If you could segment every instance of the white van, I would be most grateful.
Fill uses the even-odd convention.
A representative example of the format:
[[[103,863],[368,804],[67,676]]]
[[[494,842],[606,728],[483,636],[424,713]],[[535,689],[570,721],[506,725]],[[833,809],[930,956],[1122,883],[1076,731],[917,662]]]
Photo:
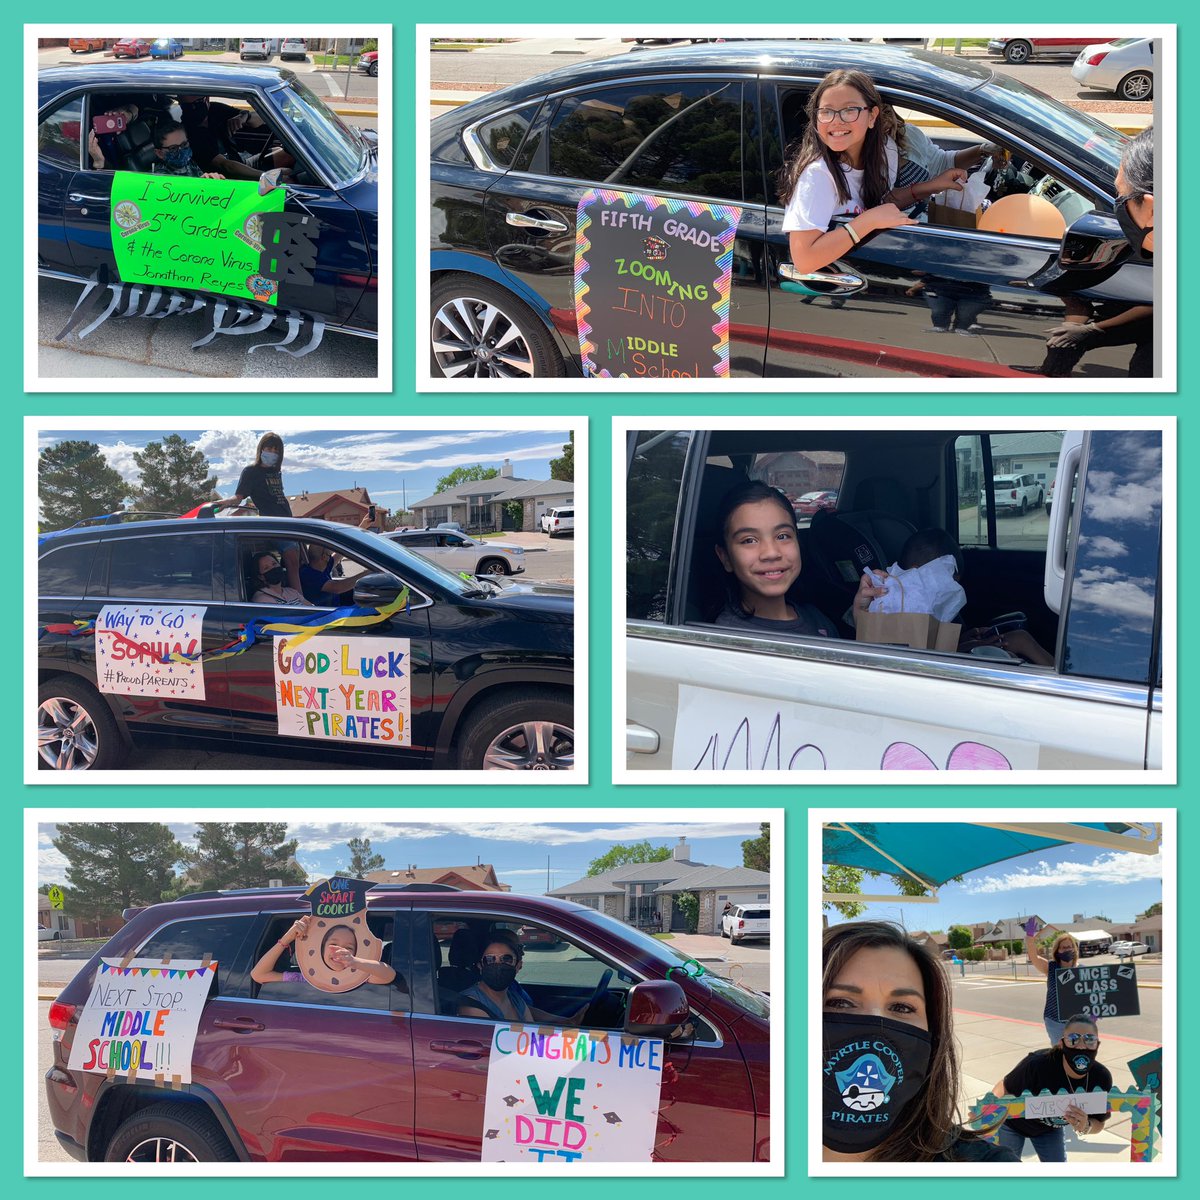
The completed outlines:
[[[810,423],[790,429],[661,430],[627,433],[626,769],[735,773],[749,771],[1138,770],[1162,768],[1163,429],[994,432],[957,429],[819,429]],[[727,578],[714,552],[716,505],[732,486],[763,481],[792,496],[819,486],[839,489],[838,511],[818,513],[800,530],[800,600],[818,608],[841,636],[810,637],[716,624]],[[952,534],[967,603],[960,618],[964,628],[984,630],[970,654],[858,642],[845,620],[863,567],[891,565],[912,532],[934,527]],[[979,498],[989,480],[1026,472],[1054,477],[1060,503],[1003,518]],[[1049,665],[1038,666],[1000,646],[1040,646]]]

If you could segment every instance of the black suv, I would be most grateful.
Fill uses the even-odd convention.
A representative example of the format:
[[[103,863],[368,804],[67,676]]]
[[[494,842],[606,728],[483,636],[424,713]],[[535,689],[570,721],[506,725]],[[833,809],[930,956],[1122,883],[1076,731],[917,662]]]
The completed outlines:
[[[559,770],[573,767],[573,591],[548,585],[498,585],[455,575],[377,535],[321,520],[261,518],[230,520],[174,520],[105,526],[52,535],[39,546],[38,749],[39,767],[76,770],[118,766],[133,736],[186,735],[240,748],[279,747],[372,766]],[[166,648],[192,654],[228,646],[254,620],[290,622],[313,617],[314,609],[255,603],[257,558],[290,543],[320,544],[344,558],[339,568],[354,587],[329,599],[326,611],[351,604],[372,610],[387,606],[407,587],[408,604],[384,622],[337,633],[348,650],[328,635],[311,639],[293,654],[285,637],[263,637],[242,654],[208,660],[186,687],[142,680]],[[123,633],[98,649],[94,635],[71,636],[62,627],[99,618],[107,606],[105,624]],[[139,655],[138,629],[156,630],[164,620],[177,632],[164,642],[148,631],[149,647]],[[110,656],[134,667],[114,671]]]

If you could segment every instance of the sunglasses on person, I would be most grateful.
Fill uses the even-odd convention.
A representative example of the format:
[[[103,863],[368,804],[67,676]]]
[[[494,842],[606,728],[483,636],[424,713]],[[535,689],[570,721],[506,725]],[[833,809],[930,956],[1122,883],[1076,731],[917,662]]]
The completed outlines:
[[[484,955],[481,960],[482,965],[515,965],[516,961],[516,957],[511,954],[506,954],[502,955]]]
[[[1081,1045],[1089,1047],[1094,1047],[1098,1045],[1099,1041],[1097,1034],[1087,1034],[1073,1033],[1065,1035],[1064,1040],[1068,1046],[1075,1047]]]

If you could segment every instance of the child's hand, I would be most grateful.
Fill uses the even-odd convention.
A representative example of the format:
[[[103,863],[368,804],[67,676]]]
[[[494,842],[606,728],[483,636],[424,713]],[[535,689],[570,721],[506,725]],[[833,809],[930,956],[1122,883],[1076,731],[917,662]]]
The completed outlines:
[[[280,940],[285,944],[291,944],[307,933],[310,917],[306,915],[295,921],[284,936]]]
[[[887,571],[878,571],[873,574],[880,579],[879,585],[874,582],[871,571],[864,571],[860,579],[859,587],[854,602],[855,611],[864,612],[868,610],[872,600],[886,594],[886,589],[881,582],[889,577]]]
[[[858,219],[868,221],[872,231],[900,227],[919,223],[905,214],[895,204],[885,203],[868,210]]]
[[[331,963],[336,969],[346,970],[352,967],[361,965],[356,958],[347,947],[334,945],[330,947],[327,953]]]
[[[947,170],[930,180],[930,186],[935,189],[933,195],[946,190],[963,191],[969,173],[963,168],[956,167]]]

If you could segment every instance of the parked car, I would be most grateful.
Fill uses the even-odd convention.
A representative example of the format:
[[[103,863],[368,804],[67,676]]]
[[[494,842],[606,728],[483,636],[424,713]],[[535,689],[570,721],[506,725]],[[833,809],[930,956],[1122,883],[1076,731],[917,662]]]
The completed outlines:
[[[1102,89],[1115,94],[1119,99],[1129,101],[1148,101],[1153,99],[1155,67],[1155,44],[1152,38],[1121,38],[1107,43],[1086,46],[1080,53],[1072,68],[1072,77],[1083,86]]]
[[[1160,643],[1164,578],[1159,552],[1162,523],[1162,435],[1158,429],[1003,433],[984,429],[812,428],[784,420],[766,428],[629,431],[626,494],[613,502],[626,516],[626,728],[628,769],[726,772],[792,770],[1134,770],[1162,768],[1163,693]],[[819,452],[844,458],[839,509],[818,514],[798,531],[802,598],[816,607],[841,637],[805,636],[714,624],[725,603],[725,574],[715,554],[717,505],[728,490],[754,479],[779,486]],[[1001,614],[1022,624],[1054,664],[1039,668],[988,647],[970,654],[859,642],[844,621],[863,568],[887,568],[915,530],[932,526],[947,531],[957,544],[966,605],[957,619],[966,628],[995,626]],[[1046,526],[1006,522],[960,499],[974,496],[984,463],[1022,444],[1057,454],[1056,479],[1079,493],[1076,505],[1057,504]]]
[[[374,766],[560,770],[573,766],[573,595],[569,589],[515,584],[504,589],[461,577],[376,534],[324,521],[260,517],[123,524],[68,532],[39,546],[38,766],[58,770],[102,769],[118,765],[132,741],[170,736],[264,752],[301,753]],[[374,609],[392,602],[406,586],[409,604],[390,619],[354,635],[368,651],[377,639],[409,639],[407,729],[363,731],[357,740],[338,739],[338,728],[310,724],[311,737],[281,731],[275,639],[261,638],[242,654],[203,664],[203,695],[158,695],[147,683],[134,694],[115,694],[99,675],[95,638],[46,632],[44,627],[97,618],[104,606],[188,606],[198,635],[192,653],[228,645],[236,630],[255,619],[291,619],[298,610],[255,602],[255,561],[282,540],[319,543],[346,558],[342,566],[356,581],[344,602]],[[123,651],[139,668],[148,660]]]
[[[798,516],[811,516],[819,511],[836,509],[838,496],[837,490],[818,490],[802,494],[795,502],[793,506]]]
[[[128,57],[136,59],[149,54],[152,43],[151,39],[136,37],[125,37],[114,43],[112,50],[114,58]]]
[[[1133,957],[1140,954],[1145,954],[1149,952],[1149,947],[1144,943],[1133,941],[1119,941],[1112,944],[1109,951],[1118,958]]]
[[[519,978],[538,1010],[570,1014],[589,1001],[590,1026],[665,1038],[664,1056],[672,1065],[669,1103],[658,1117],[653,1159],[663,1162],[770,1161],[770,1000],[711,972],[691,973],[687,955],[606,915],[574,903],[517,894],[399,889],[382,884],[367,892],[368,925],[385,943],[384,958],[396,971],[396,981],[330,995],[300,981],[257,985],[250,967],[307,907],[300,887],[201,893],[171,903],[126,910],[127,923],[80,970],[50,1007],[54,1062],[45,1077],[49,1116],[60,1146],[80,1161],[462,1162],[481,1158],[486,1080],[494,1051],[492,1020],[458,1016],[458,993],[474,981],[473,970],[446,963],[434,929],[462,927],[476,944],[494,930],[536,926],[554,933],[570,952],[526,956]],[[71,1049],[101,958],[195,959],[207,952],[218,965],[217,979],[203,1008],[191,1057],[191,1084],[162,1089],[68,1068]],[[691,1023],[696,1035],[686,1043],[670,1040],[682,1023]],[[336,1047],[335,1070],[326,1070],[320,1048]]]
[[[550,509],[541,516],[541,530],[551,538],[569,533],[573,536],[574,528],[574,505],[567,507],[559,507]]]
[[[732,255],[728,355],[730,378],[942,376],[1028,382],[1044,363],[1047,328],[1062,320],[1077,298],[1153,304],[1153,264],[1134,262],[1113,213],[1114,179],[1127,138],[1101,122],[996,72],[988,64],[893,46],[824,42],[759,42],[672,48],[581,61],[502,90],[435,118],[431,125],[431,374],[461,380],[583,375],[574,276],[579,202],[592,188],[646,192],[687,203],[732,204],[742,211]],[[1018,221],[1004,233],[925,222],[869,235],[839,260],[836,274],[794,271],[774,182],[785,150],[802,130],[804,103],[818,79],[837,66],[861,69],[948,150],[995,140],[1012,149],[1014,169],[992,178],[991,198],[1010,188],[1040,196],[1062,215],[1062,236],[1026,233]],[[975,337],[931,338],[929,308],[913,266],[959,290],[989,297]],[[1093,376],[1127,377],[1129,349],[1110,347],[1089,352],[1086,365]],[[663,304],[646,329],[662,325]]]
[[[249,37],[240,39],[239,54],[241,62],[251,57],[258,58],[268,61],[274,56],[269,39],[264,37]]]
[[[174,59],[183,57],[183,47],[180,40],[173,38],[161,38],[154,41],[150,47],[150,54],[152,58]]]
[[[37,938],[39,942],[49,940],[61,940],[61,931],[38,925],[37,928]]]
[[[1076,36],[1070,37],[1037,37],[1025,36],[992,38],[987,45],[988,54],[1001,55],[1011,64],[1022,64],[1036,57],[1062,57],[1075,55],[1090,42],[1104,42],[1112,40],[1109,36]]]
[[[751,939],[770,939],[770,904],[766,902],[757,902],[753,904],[736,905],[731,912],[723,914],[721,925],[721,935],[729,939],[733,945]]]
[[[83,52],[90,52],[104,49],[108,40],[102,37],[86,38],[68,38],[68,47],[72,54]]]
[[[280,59],[284,61],[297,59],[301,61],[307,61],[307,47],[304,38],[281,38],[279,53]]]
[[[1008,512],[1024,516],[1028,510],[1042,507],[1045,497],[1043,487],[1034,474],[1027,473],[998,476],[992,480],[992,496],[997,514]],[[986,489],[981,489],[979,502],[982,509],[988,506],[988,493]]]
[[[439,528],[385,534],[387,539],[427,558],[448,570],[473,575],[503,576],[522,573],[525,569],[524,560],[524,548],[518,544],[494,539],[476,539],[465,534]]]
[[[220,97],[258,114],[265,124],[261,129],[240,131],[233,140],[245,152],[260,152],[270,140],[282,145],[296,158],[295,184],[305,192],[302,201],[287,195],[285,212],[310,212],[321,221],[312,286],[296,286],[295,305],[324,319],[330,331],[377,338],[378,206],[377,150],[375,141],[343,123],[301,79],[285,68],[190,61],[143,64],[134,69],[99,63],[49,68],[38,72],[38,268],[41,275],[83,283],[102,267],[118,278],[110,231],[111,170],[94,170],[80,134],[117,94],[139,102],[139,118],[117,142],[121,169],[146,171],[153,159],[152,126],[167,117],[166,98],[182,92]]]
[[[370,51],[361,55],[357,63],[357,69],[366,73],[371,76],[378,76],[378,51]]]

